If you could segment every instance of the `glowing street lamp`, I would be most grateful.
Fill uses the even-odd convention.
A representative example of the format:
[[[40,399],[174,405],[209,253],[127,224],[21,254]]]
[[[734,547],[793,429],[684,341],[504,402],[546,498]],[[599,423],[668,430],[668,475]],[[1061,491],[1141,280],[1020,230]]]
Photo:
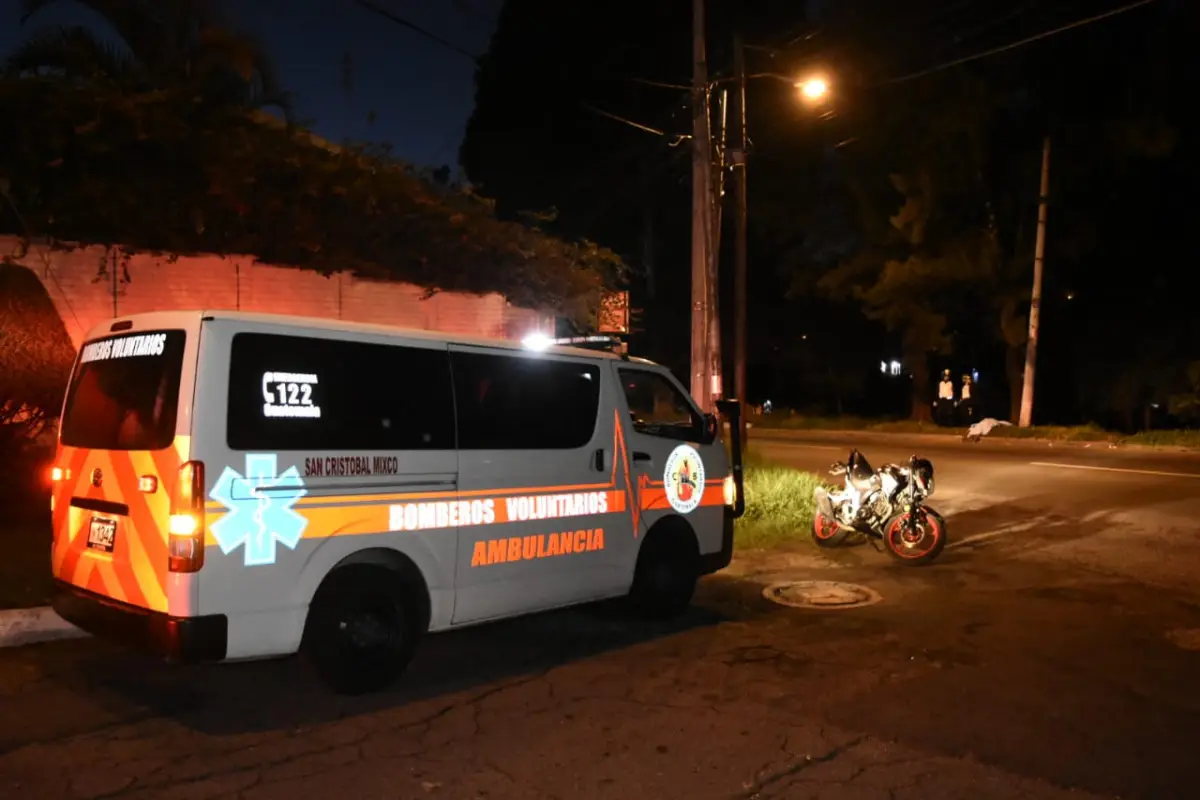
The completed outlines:
[[[829,88],[827,80],[820,76],[811,76],[795,83],[796,88],[799,90],[804,99],[810,102],[818,102],[826,99],[829,93]]]

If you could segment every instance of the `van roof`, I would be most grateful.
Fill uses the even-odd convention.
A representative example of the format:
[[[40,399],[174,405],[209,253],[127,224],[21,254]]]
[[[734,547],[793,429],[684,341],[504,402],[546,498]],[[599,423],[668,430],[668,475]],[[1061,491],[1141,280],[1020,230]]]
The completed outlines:
[[[372,334],[402,336],[406,338],[514,350],[525,350],[521,342],[505,339],[473,336],[420,329],[313,317],[224,310],[193,310],[189,311],[155,312],[127,315],[116,319],[133,320],[170,315],[186,316],[272,325],[291,326],[331,332],[354,332]],[[616,353],[562,345],[551,345],[541,352],[599,359],[620,359]],[[109,320],[94,328],[88,338],[109,333],[107,329],[114,320]],[[655,362],[637,357],[629,357],[628,361],[656,366]]]

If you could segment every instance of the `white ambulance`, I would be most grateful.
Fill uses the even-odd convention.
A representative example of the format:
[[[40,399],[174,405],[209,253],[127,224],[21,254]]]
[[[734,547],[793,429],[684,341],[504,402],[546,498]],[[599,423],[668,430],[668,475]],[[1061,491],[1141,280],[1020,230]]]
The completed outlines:
[[[644,360],[581,348],[477,339],[331,321],[234,312],[157,312],[114,320],[92,331],[80,351],[64,404],[54,476],[52,565],[58,614],[86,631],[145,648],[178,662],[253,659],[305,652],[329,686],[344,693],[381,689],[402,672],[422,634],[627,594],[638,609],[654,614],[676,614],[689,605],[698,576],[722,569],[731,561],[734,518],[741,513],[740,458],[732,470],[713,415],[703,415],[669,370]]]

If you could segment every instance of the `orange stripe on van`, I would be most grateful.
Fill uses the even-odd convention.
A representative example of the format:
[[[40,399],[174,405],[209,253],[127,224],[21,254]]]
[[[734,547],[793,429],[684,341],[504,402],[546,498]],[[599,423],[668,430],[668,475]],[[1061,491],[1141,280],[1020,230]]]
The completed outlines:
[[[51,567],[56,578],[119,601],[160,612],[167,612],[167,525],[171,492],[177,479],[181,453],[187,453],[191,446],[188,437],[177,437],[172,446],[161,451],[107,451],[60,447],[54,464],[65,470],[64,478],[56,484]],[[106,554],[86,547],[92,516],[116,516],[117,532],[113,554]],[[126,504],[129,510],[126,516],[104,514],[70,506],[72,497]],[[141,492],[138,485],[140,476],[155,476],[159,488],[152,495]],[[98,468],[104,475],[100,487],[92,486],[92,472]]]
[[[431,531],[459,526],[457,519],[461,508],[465,525],[498,525],[516,521],[536,521],[592,515],[568,514],[523,518],[510,517],[507,502],[525,498],[548,500],[558,495],[589,495],[604,492],[606,510],[595,514],[630,513],[635,538],[640,536],[644,513],[671,509],[663,482],[640,474],[636,486],[630,480],[629,460],[618,411],[614,413],[613,463],[609,483],[503,488],[488,490],[362,494],[306,495],[293,506],[308,521],[303,534],[304,539],[322,539],[340,535],[371,534],[393,530],[392,509],[398,506],[437,506],[440,513],[435,522],[402,529]],[[723,476],[710,478],[701,499],[700,507],[724,506]],[[214,522],[229,513],[221,503],[211,502],[207,504],[208,522]],[[488,504],[487,518],[469,519],[471,509],[477,514],[480,502]],[[206,531],[206,546],[216,546],[217,542],[211,531]],[[432,509],[425,507],[425,520],[433,519]],[[414,517],[418,509],[402,509]],[[452,518],[447,509],[455,506]]]

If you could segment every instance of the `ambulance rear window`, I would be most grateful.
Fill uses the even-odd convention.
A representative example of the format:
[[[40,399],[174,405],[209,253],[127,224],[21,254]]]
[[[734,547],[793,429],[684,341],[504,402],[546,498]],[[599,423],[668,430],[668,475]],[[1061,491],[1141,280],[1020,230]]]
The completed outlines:
[[[175,436],[178,400],[186,334],[181,329],[120,335],[93,340],[84,344],[67,395],[61,429],[61,441],[64,446],[106,450],[160,450],[171,446]]]

